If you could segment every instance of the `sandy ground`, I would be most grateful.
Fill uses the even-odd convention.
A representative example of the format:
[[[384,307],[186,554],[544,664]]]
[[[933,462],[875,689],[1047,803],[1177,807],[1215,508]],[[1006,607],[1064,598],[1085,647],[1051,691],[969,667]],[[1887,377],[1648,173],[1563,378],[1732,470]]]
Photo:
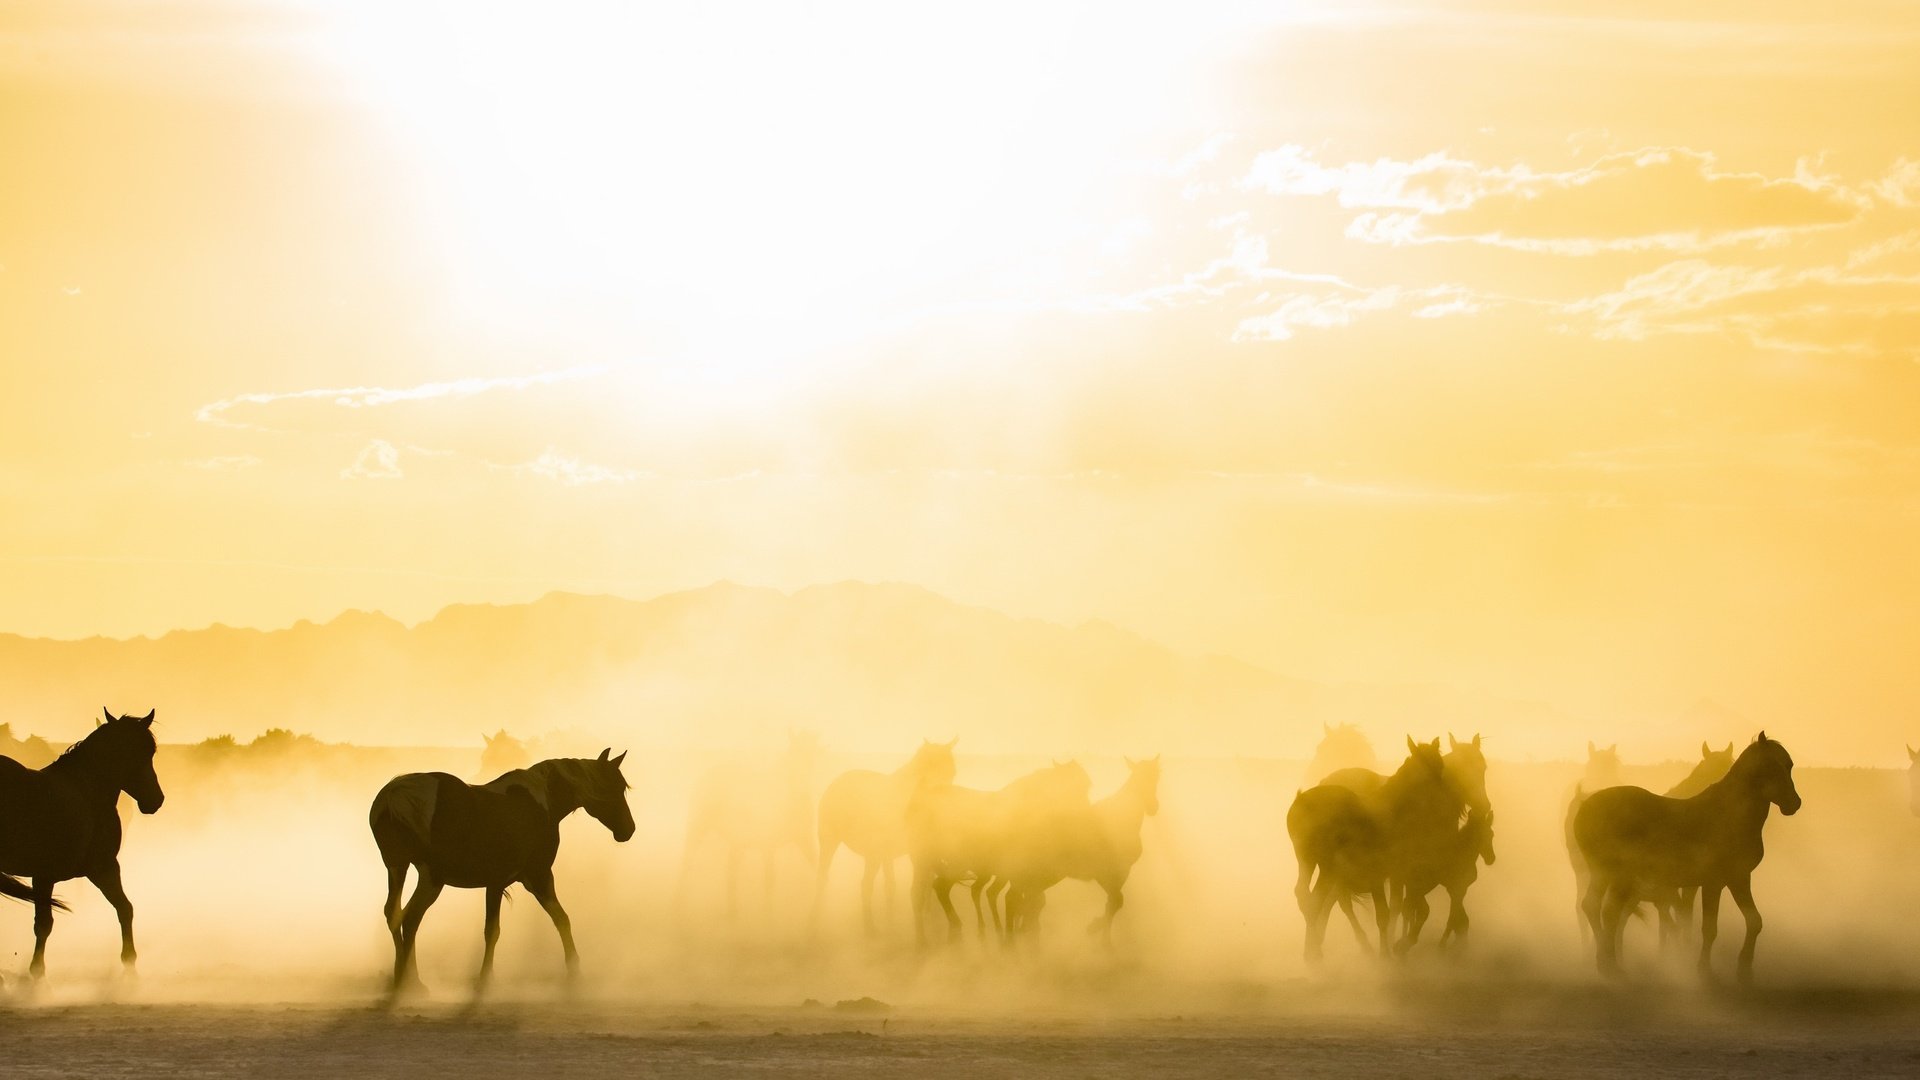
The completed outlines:
[[[770,1008],[559,1003],[429,1004],[398,1007],[200,1004],[11,1004],[0,1008],[0,1072],[7,1076],[57,1076],[492,1077],[681,1076],[698,1072],[939,1077],[1043,1076],[1536,1077],[1911,1077],[1920,1071],[1920,994],[1848,990],[1709,994],[1588,987],[1390,987],[1359,998],[1329,1001],[1321,988],[1298,984],[1268,991],[1248,1008],[1206,1015],[1055,1011],[1015,1015],[839,1003]]]

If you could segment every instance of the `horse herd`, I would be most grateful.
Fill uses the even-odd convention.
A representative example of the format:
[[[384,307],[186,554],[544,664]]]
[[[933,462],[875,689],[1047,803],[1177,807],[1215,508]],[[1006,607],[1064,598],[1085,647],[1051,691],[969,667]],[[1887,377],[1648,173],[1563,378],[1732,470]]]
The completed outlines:
[[[688,825],[688,858],[704,837],[725,837],[734,863],[743,848],[760,847],[769,871],[774,849],[792,843],[815,867],[815,921],[834,859],[842,846],[863,859],[862,920],[869,933],[876,929],[872,891],[879,877],[891,908],[895,864],[905,856],[912,866],[910,901],[917,939],[927,944],[943,919],[950,940],[963,933],[952,888],[968,886],[978,934],[1012,945],[1035,934],[1051,887],[1070,878],[1098,884],[1107,903],[1089,931],[1108,944],[1131,871],[1143,853],[1143,820],[1159,811],[1160,759],[1130,760],[1119,788],[1094,800],[1089,775],[1076,761],[1055,762],[990,791],[956,784],[955,743],[926,741],[896,770],[850,770],[802,801],[793,771],[818,748],[795,736],[781,777],[714,770],[696,787]],[[1701,764],[1665,796],[1617,783],[1618,753],[1589,745],[1588,773],[1567,809],[1564,832],[1578,890],[1578,914],[1603,974],[1618,974],[1623,924],[1644,906],[1656,912],[1665,938],[1680,933],[1700,904],[1699,967],[1709,974],[1721,893],[1730,893],[1747,923],[1737,974],[1749,980],[1761,921],[1750,889],[1771,807],[1791,816],[1801,806],[1787,749],[1762,733],[1738,753],[1703,746]],[[1306,923],[1305,954],[1319,960],[1331,911],[1339,906],[1362,943],[1372,949],[1354,903],[1370,904],[1381,955],[1404,954],[1415,946],[1430,915],[1429,894],[1443,889],[1450,900],[1440,944],[1464,942],[1470,926],[1464,902],[1482,864],[1494,863],[1494,813],[1486,792],[1487,761],[1476,737],[1407,743],[1407,758],[1388,775],[1363,767],[1335,769],[1295,796],[1285,822],[1299,869],[1294,893]],[[439,771],[396,776],[375,795],[367,820],[388,875],[384,914],[394,947],[392,986],[397,991],[418,983],[414,944],[425,913],[446,887],[483,889],[487,901],[480,983],[491,973],[502,897],[516,883],[535,898],[556,926],[570,975],[579,958],[553,876],[561,820],[583,809],[622,843],[636,832],[620,756],[604,750],[598,757],[543,759],[476,785]],[[133,908],[120,884],[118,797],[126,792],[144,815],[158,811],[165,798],[154,770],[153,718],[109,713],[93,731],[40,770],[0,756],[0,894],[34,904],[33,976],[42,975],[59,882],[85,876],[119,915],[126,968],[134,966]],[[1912,750],[1915,812],[1920,814],[1920,754]],[[412,895],[401,901],[409,868],[417,875]]]

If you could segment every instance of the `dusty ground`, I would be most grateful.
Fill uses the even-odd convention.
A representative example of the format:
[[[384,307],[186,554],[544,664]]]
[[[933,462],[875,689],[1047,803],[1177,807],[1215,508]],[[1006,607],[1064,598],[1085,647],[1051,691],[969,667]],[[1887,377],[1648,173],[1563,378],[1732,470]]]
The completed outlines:
[[[1290,986],[1218,1015],[1081,1013],[1068,1009],[1023,1015],[813,1004],[776,1008],[625,1006],[605,1002],[372,1007],[13,1003],[0,1009],[0,1071],[9,1076],[459,1077],[680,1076],[699,1072],[938,1077],[1045,1076],[1534,1077],[1911,1077],[1920,1071],[1920,995],[1848,990],[1709,994],[1511,986],[1497,992],[1456,987],[1405,987],[1334,1002],[1313,986]]]

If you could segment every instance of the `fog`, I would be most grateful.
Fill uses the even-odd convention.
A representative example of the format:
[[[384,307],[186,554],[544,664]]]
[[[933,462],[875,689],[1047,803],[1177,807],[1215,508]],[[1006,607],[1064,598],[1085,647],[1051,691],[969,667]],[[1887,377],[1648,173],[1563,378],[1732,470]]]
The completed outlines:
[[[776,852],[768,888],[758,854],[741,860],[736,912],[727,914],[727,851],[718,842],[685,853],[687,813],[695,785],[715,768],[776,768],[782,748],[664,752],[643,743],[624,747],[637,833],[622,845],[582,812],[564,822],[556,878],[583,957],[580,983],[566,987],[554,927],[522,889],[510,891],[490,1001],[584,1000],[653,1005],[780,1008],[866,999],[949,1015],[1255,1015],[1276,1010],[1377,1011],[1423,987],[1437,1000],[1475,986],[1497,991],[1501,1009],[1538,1008],[1543,994],[1601,985],[1577,933],[1562,821],[1580,764],[1490,762],[1497,858],[1470,892],[1471,945],[1444,952],[1435,945],[1446,914],[1441,892],[1421,944],[1406,959],[1384,962],[1360,949],[1336,915],[1322,970],[1306,967],[1283,816],[1307,766],[1273,758],[1169,757],[1109,951],[1081,930],[1102,908],[1099,888],[1071,880],[1054,887],[1037,939],[1014,952],[977,936],[964,885],[954,891],[965,929],[959,942],[915,946],[905,894],[912,870],[899,862],[894,920],[870,939],[859,927],[860,859],[840,850],[813,930],[814,871],[797,847]],[[123,863],[141,954],[138,982],[118,975],[116,923],[106,902],[84,881],[66,882],[39,1001],[378,1003],[391,967],[391,946],[380,913],[384,873],[365,819],[370,798],[391,775],[432,768],[478,779],[480,748],[367,749],[285,740],[219,751],[163,745],[157,767],[169,799],[158,815],[140,817],[125,799]],[[1920,929],[1907,915],[1920,891],[1920,820],[1908,810],[1905,774],[1869,769],[1799,769],[1796,778],[1806,806],[1796,817],[1771,816],[1753,890],[1766,921],[1757,959],[1760,984],[1784,990],[1913,986]],[[481,892],[449,888],[426,917],[420,939],[420,969],[435,1002],[468,1002],[480,954]],[[1710,1002],[1692,968],[1692,943],[1662,955],[1651,919],[1629,926],[1626,989]],[[1074,752],[1065,745],[1048,757],[970,756],[960,731],[957,783],[987,789]],[[919,743],[922,732],[902,731],[897,754],[845,754],[825,745],[806,782],[814,792],[846,768],[895,769]],[[31,940],[26,906],[0,906],[5,975],[17,996]],[[1622,780],[1663,791],[1690,763],[1627,764]],[[1717,969],[1730,982],[1742,920],[1731,902],[1723,905]],[[1098,799],[1127,776],[1119,757],[1082,757]],[[543,740],[542,755],[590,756],[601,748]],[[1400,740],[1381,731],[1375,742],[1388,762]]]

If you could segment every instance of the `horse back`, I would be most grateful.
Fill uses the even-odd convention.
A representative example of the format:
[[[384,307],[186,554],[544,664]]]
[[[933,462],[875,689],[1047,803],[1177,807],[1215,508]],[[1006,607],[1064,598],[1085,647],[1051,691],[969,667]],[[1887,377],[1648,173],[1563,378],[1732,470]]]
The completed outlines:
[[[0,873],[64,880],[90,872],[102,858],[118,854],[121,835],[116,804],[92,805],[71,782],[42,770],[32,769],[11,758],[0,756]]]
[[[370,811],[370,823],[388,865],[405,862],[432,867],[447,884],[463,887],[506,884],[551,863],[557,847],[557,829],[530,794],[518,787],[501,791],[474,786],[448,773],[414,773],[397,777],[382,788]]]

